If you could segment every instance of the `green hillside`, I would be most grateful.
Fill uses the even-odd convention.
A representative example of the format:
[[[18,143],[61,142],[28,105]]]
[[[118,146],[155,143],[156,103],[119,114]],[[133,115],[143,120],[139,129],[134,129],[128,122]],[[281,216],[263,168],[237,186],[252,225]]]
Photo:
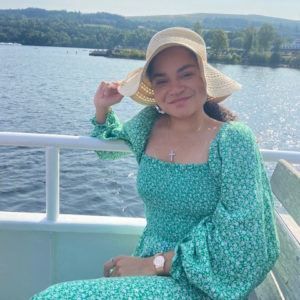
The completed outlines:
[[[197,14],[181,15],[156,16],[140,17],[128,17],[102,12],[85,14],[78,12],[56,11],[51,11],[35,8],[27,8],[29,9],[5,10],[0,10],[0,42],[12,42],[26,45],[59,46],[94,48],[101,48],[105,49],[120,46],[124,48],[136,48],[141,50],[145,50],[148,42],[153,34],[157,31],[164,28],[172,26],[182,26],[190,28],[194,28],[196,22],[200,22],[202,27],[202,32],[209,47],[213,40],[213,30],[220,29],[224,30],[228,36],[230,47],[235,47],[239,48],[246,29],[250,24],[258,31],[259,27],[266,23],[273,26],[277,35],[283,37],[283,42],[287,42],[300,37],[300,21],[296,21],[252,15],[246,16],[242,15],[208,14],[201,13]]]
[[[196,13],[197,14],[175,15],[147,16],[126,17],[127,19],[132,21],[141,26],[143,26],[157,30],[172,26],[180,26],[192,28],[196,22],[201,22],[203,29],[222,29],[228,31],[236,31],[247,28],[249,26],[259,27],[266,23],[272,25],[280,36],[290,39],[300,38],[300,21],[289,20],[285,19],[255,15],[244,15],[222,14]]]

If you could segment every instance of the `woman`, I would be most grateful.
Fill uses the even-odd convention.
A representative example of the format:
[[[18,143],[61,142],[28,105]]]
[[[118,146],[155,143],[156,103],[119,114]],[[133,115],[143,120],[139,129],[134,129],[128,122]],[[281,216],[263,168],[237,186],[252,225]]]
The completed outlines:
[[[199,35],[188,29],[175,27],[158,32],[151,40],[148,47],[145,66],[129,74],[126,80],[121,82],[102,82],[97,91],[94,100],[97,115],[91,120],[95,127],[91,136],[107,140],[122,139],[129,145],[136,157],[139,167],[137,179],[137,188],[146,208],[147,225],[132,256],[119,255],[104,264],[104,278],[69,282],[54,285],[38,295],[34,299],[98,299],[244,299],[258,285],[262,282],[274,264],[279,254],[279,244],[275,226],[272,195],[262,159],[254,135],[247,125],[235,120],[230,113],[216,104],[240,88],[239,84],[207,64],[205,43]],[[110,105],[120,102],[124,95],[148,106],[133,118],[121,126]],[[97,151],[98,156],[102,159],[117,159],[127,153]]]

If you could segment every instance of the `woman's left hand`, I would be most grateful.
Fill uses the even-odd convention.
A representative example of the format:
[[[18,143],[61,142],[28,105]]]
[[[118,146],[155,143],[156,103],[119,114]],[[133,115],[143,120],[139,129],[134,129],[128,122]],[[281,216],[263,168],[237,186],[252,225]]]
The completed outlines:
[[[114,258],[113,261],[107,261],[104,265],[104,277],[111,277],[132,276],[147,276],[156,275],[155,268],[153,264],[153,257],[144,258],[121,255]],[[112,273],[111,271],[112,268]]]

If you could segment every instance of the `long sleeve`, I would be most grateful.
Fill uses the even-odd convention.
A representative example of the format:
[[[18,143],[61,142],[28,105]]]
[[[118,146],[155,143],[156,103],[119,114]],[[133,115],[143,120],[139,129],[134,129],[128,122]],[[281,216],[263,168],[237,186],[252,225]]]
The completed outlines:
[[[89,120],[95,126],[90,135],[91,137],[95,137],[106,141],[119,140],[123,140],[129,147],[132,151],[136,158],[138,163],[139,163],[142,152],[144,149],[146,144],[153,125],[159,116],[159,115],[155,108],[151,106],[148,106],[143,109],[136,115],[131,119],[121,124],[116,114],[111,110],[107,116],[106,122],[102,124],[97,123],[95,116]],[[100,159],[107,160],[111,160],[118,159],[130,154],[129,152],[107,151],[95,151]]]
[[[130,139],[124,127],[120,122],[116,114],[111,110],[108,114],[105,123],[101,124],[97,123],[96,117],[89,119],[94,126],[94,128],[89,136],[94,137],[104,140],[108,141],[122,139],[131,148],[131,144]],[[126,152],[112,151],[95,151],[99,158],[105,160],[111,160],[118,159],[130,154],[130,153]]]
[[[190,283],[203,291],[212,299],[244,299],[258,285],[262,282],[277,260],[279,253],[279,243],[275,223],[273,197],[262,159],[254,135],[248,126],[237,121],[233,127],[229,127],[219,142],[220,170],[220,198],[213,214],[205,217],[200,222],[190,233],[176,244],[174,256],[172,260],[170,275],[177,280]]]

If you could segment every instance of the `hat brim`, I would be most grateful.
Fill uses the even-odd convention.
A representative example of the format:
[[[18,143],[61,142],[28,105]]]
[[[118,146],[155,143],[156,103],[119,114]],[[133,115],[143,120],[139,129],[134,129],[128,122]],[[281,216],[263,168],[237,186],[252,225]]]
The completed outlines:
[[[122,81],[122,82],[118,89],[119,93],[125,96],[131,97],[135,101],[144,105],[156,105],[156,101],[154,97],[154,92],[152,88],[152,85],[149,79],[146,75],[146,71],[150,62],[158,53],[167,48],[174,46],[183,46],[194,52],[197,58],[199,66],[202,71],[203,77],[206,83],[206,88],[209,101],[220,102],[222,101],[242,87],[239,83],[235,81],[213,67],[205,61],[198,55],[193,46],[189,46],[185,44],[172,42],[158,47],[151,57],[147,59],[147,61],[144,66],[128,74],[126,79]]]

